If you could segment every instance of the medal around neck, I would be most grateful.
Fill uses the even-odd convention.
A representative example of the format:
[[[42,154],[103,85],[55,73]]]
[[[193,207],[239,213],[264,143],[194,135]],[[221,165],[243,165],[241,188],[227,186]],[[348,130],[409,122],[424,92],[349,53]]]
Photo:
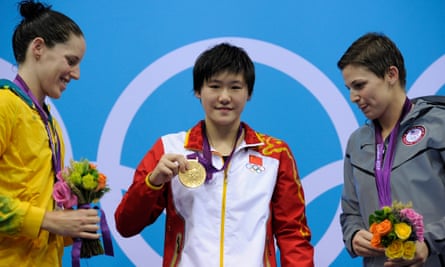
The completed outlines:
[[[188,160],[189,169],[187,171],[183,172],[179,172],[178,175],[179,181],[186,187],[191,188],[195,188],[200,186],[205,182],[206,176],[206,171],[203,165],[196,160]]]

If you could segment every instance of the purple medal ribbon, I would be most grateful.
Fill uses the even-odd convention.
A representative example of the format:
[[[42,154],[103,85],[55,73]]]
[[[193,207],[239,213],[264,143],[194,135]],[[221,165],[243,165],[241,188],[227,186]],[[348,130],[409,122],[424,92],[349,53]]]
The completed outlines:
[[[111,234],[107,223],[105,215],[103,210],[97,207],[93,207],[96,209],[99,209],[101,214],[100,219],[100,228],[102,232],[103,241],[104,247],[104,251],[105,255],[112,256],[114,256],[114,252],[112,244]],[[71,257],[72,259],[72,267],[80,267],[80,256],[81,252],[82,240],[81,238],[75,238],[72,247]],[[81,208],[87,209],[91,208],[89,204],[85,204],[78,207]]]
[[[46,111],[39,103],[28,87],[23,79],[17,74],[13,82],[28,96],[29,96],[37,110],[41,118],[44,123],[48,136],[49,140],[49,144],[52,152],[52,158],[53,168],[56,175],[61,169],[61,161],[60,142],[58,134],[50,118],[50,113]],[[55,140],[53,139],[52,131],[54,132]]]
[[[81,243],[81,238],[75,238],[72,247],[71,255],[72,259],[72,267],[80,267],[80,253],[82,242]]]
[[[385,146],[384,141],[382,137],[380,124],[378,122],[374,122],[375,126],[376,150],[375,169],[375,175],[380,207],[389,206],[392,204],[391,193],[391,188],[390,179],[392,164],[394,159],[396,144],[400,122],[409,111],[411,107],[411,102],[407,97],[403,107],[402,113],[397,123],[391,132],[389,137],[389,141],[388,148],[386,152],[386,157],[384,156],[385,152]]]
[[[199,163],[203,165],[206,171],[206,183],[212,179],[214,173],[221,171],[226,169],[232,157],[236,147],[237,142],[242,132],[242,125],[240,124],[236,137],[235,144],[234,142],[233,148],[229,156],[224,161],[222,168],[218,169],[212,165],[212,155],[210,146],[208,138],[206,132],[206,128],[204,120],[201,125],[202,126],[203,144],[203,151],[201,156],[198,152],[196,152],[186,156],[189,159],[197,159]]]

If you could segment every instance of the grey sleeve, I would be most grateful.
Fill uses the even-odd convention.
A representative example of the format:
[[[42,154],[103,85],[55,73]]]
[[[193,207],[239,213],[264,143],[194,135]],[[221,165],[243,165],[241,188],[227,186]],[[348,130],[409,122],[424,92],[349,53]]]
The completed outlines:
[[[353,257],[358,256],[354,254],[352,246],[352,239],[355,233],[360,230],[366,228],[363,221],[360,211],[359,203],[355,189],[354,180],[352,172],[352,166],[350,161],[350,157],[347,154],[344,160],[344,182],[341,200],[342,212],[340,215],[340,221],[343,235],[343,239],[345,246],[349,253]]]

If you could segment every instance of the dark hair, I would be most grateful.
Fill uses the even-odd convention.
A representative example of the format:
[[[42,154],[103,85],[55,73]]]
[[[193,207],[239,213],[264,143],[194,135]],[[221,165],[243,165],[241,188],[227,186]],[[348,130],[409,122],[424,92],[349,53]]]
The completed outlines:
[[[16,26],[12,39],[12,43],[14,55],[17,63],[23,63],[25,60],[27,48],[32,40],[37,37],[40,37],[44,39],[46,46],[51,47],[58,43],[65,43],[69,38],[71,33],[77,36],[84,36],[78,25],[71,19],[62,13],[52,10],[50,4],[49,6],[45,4],[31,0],[26,0],[18,3],[18,8],[20,13],[23,18],[21,22]]]
[[[255,79],[255,71],[253,62],[248,55],[242,48],[226,43],[221,43],[201,53],[194,64],[193,73],[193,88],[195,92],[200,92],[204,82],[216,74],[226,71],[237,74],[241,73],[243,76],[248,88],[248,96],[252,95]]]
[[[346,51],[338,62],[337,65],[340,70],[342,70],[348,65],[364,66],[380,78],[384,78],[390,66],[394,66],[398,68],[399,74],[399,80],[402,87],[405,87],[406,81],[406,71],[403,56],[393,41],[383,34],[377,33],[367,33],[355,41]]]

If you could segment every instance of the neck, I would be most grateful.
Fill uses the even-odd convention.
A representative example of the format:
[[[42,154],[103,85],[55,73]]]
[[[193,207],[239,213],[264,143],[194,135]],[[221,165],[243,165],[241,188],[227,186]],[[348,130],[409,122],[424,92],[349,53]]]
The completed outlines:
[[[237,138],[237,136],[240,125],[239,123],[228,127],[216,127],[210,123],[206,122],[206,133],[209,143],[213,149],[220,153],[222,156],[229,155],[233,151],[234,146],[238,146],[242,139],[243,138]]]
[[[406,99],[406,95],[403,95],[395,100],[393,104],[388,107],[383,116],[378,119],[379,124],[382,129],[382,138],[385,139],[391,132],[395,126],[398,122],[403,110],[405,101]]]
[[[40,90],[37,82],[31,77],[35,77],[29,73],[26,69],[20,68],[19,67],[18,74],[23,80],[26,84],[32,94],[36,99],[42,107],[45,99],[45,96],[41,90]]]

